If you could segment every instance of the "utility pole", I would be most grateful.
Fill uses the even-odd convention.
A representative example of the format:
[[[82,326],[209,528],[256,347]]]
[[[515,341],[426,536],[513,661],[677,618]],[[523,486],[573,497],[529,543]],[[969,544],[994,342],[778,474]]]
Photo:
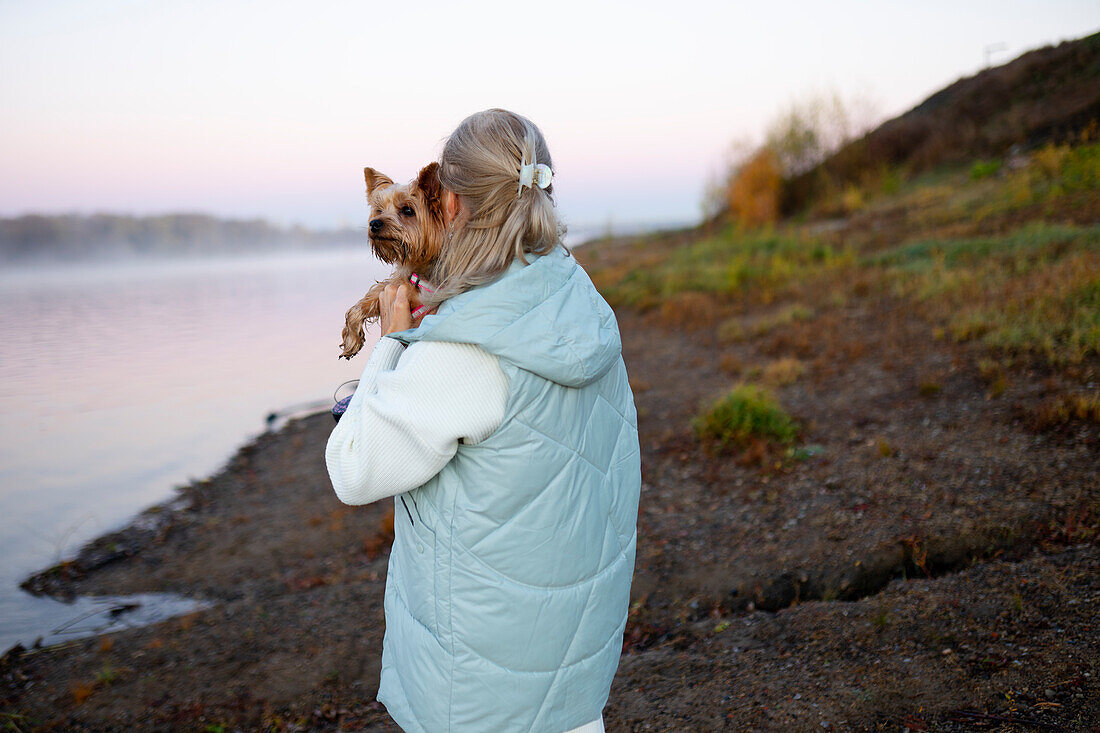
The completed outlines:
[[[984,68],[989,68],[990,66],[992,55],[998,52],[1003,51],[1008,49],[1007,43],[1002,42],[991,44],[989,44],[984,47]]]

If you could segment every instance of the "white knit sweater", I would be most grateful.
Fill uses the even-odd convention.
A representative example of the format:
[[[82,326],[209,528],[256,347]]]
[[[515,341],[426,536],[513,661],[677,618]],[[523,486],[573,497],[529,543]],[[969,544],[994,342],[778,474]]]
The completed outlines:
[[[415,342],[407,348],[399,341],[385,337],[378,340],[365,366],[355,392],[345,412],[331,434],[326,447],[326,464],[337,496],[343,503],[355,505],[366,504],[419,487],[439,472],[456,453],[459,439],[474,444],[489,436],[502,422],[508,385],[495,357],[476,345],[445,342]]]
[[[348,505],[366,504],[416,488],[437,474],[456,454],[459,441],[470,445],[484,440],[498,428],[503,419],[509,383],[495,356],[476,345],[435,341],[417,341],[406,347],[399,341],[383,336],[376,344],[364,368],[354,396],[328,439],[325,456],[328,473],[338,498]],[[604,729],[602,717],[565,733],[602,733]]]

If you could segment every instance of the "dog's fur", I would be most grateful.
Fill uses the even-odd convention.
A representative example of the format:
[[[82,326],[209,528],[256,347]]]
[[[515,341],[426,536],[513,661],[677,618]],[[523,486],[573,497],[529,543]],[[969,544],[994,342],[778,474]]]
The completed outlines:
[[[441,252],[445,229],[441,186],[438,176],[438,163],[433,162],[422,169],[415,180],[406,184],[397,185],[388,177],[369,167],[364,170],[370,213],[369,241],[375,255],[384,262],[395,265],[395,271],[389,279],[376,283],[365,296],[346,312],[341,357],[349,359],[359,352],[364,342],[364,324],[380,318],[380,296],[388,284],[409,283],[410,274],[414,272],[428,282],[435,282],[435,267]],[[410,301],[414,307],[419,305],[415,288]]]

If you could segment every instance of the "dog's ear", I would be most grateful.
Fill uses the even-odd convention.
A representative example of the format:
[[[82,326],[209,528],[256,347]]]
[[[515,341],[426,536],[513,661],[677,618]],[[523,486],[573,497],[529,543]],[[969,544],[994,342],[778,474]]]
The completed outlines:
[[[387,185],[393,185],[392,179],[370,167],[364,169],[364,174],[368,197],[377,188]]]
[[[442,187],[439,177],[439,166],[438,162],[432,162],[420,170],[417,180],[417,187],[424,193],[429,206],[433,213],[442,218]]]

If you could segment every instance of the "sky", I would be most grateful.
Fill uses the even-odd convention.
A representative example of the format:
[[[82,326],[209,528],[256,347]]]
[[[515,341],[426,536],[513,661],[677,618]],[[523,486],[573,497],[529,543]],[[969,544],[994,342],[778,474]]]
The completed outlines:
[[[366,215],[362,169],[368,165],[404,181],[438,155],[444,139],[467,114],[490,107],[504,107],[528,116],[543,130],[553,155],[558,206],[569,226],[584,228],[685,222],[699,218],[706,181],[720,170],[733,142],[759,140],[770,121],[791,102],[829,91],[859,102],[881,120],[902,113],[945,85],[982,69],[988,52],[995,65],[1038,47],[1100,31],[1100,3],[1095,0],[1013,0],[774,2],[529,1],[297,2],[226,0],[0,0],[0,215],[73,212],[160,213],[186,210],[316,227],[361,226]]]

